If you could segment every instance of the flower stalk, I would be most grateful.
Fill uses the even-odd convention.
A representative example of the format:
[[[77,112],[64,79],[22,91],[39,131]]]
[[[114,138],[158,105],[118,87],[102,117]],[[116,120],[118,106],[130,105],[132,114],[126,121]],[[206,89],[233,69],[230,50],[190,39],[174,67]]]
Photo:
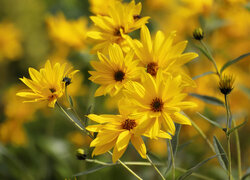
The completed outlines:
[[[170,149],[171,156],[172,162],[172,179],[175,180],[175,163],[173,150],[171,142],[171,140],[168,140],[169,144],[168,142]]]
[[[162,174],[156,166],[152,161],[148,155],[146,155],[147,160],[149,161],[151,165],[156,171],[160,176],[162,179],[163,180],[165,180],[164,176]]]

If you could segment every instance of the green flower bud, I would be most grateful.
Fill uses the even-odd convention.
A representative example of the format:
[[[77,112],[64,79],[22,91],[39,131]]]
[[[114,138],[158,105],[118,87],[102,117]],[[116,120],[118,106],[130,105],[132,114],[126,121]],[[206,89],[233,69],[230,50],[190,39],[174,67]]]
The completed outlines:
[[[202,29],[200,28],[196,28],[193,33],[193,35],[194,39],[198,40],[202,40],[204,36],[204,33]]]

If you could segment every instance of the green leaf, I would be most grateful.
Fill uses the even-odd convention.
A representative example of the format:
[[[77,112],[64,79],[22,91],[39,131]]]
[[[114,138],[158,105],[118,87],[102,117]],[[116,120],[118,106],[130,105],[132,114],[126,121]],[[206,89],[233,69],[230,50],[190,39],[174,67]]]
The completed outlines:
[[[216,73],[212,71],[208,71],[208,72],[203,73],[199,75],[193,77],[192,79],[195,80],[204,76],[212,74],[216,74]]]
[[[91,112],[92,110],[92,107],[94,106],[90,105],[87,110],[86,115],[84,119],[84,122],[85,126],[88,126],[89,117],[88,119],[87,114],[88,116]]]
[[[221,166],[227,171],[228,167],[228,159],[226,154],[221,144],[217,138],[216,137],[215,135],[213,138],[213,139],[215,151],[218,156],[218,159]]]
[[[248,180],[246,178],[250,176],[250,168],[248,168],[245,174],[245,176],[244,174],[241,180]]]
[[[206,50],[201,47],[197,45],[194,46],[199,49],[211,62],[213,62],[213,58],[212,57]]]
[[[103,166],[99,166],[91,168],[87,170],[73,175],[74,177],[75,175],[75,177],[84,175],[93,173],[98,171],[106,167],[110,167],[108,166],[101,165]]]
[[[222,126],[218,123],[212,120],[211,120],[205,116],[198,112],[197,113],[198,115],[202,117],[202,118],[206,120],[213,125],[218,127],[222,129]]]
[[[233,132],[237,129],[238,129],[243,126],[247,123],[248,119],[246,118],[244,122],[235,127],[234,127],[227,132],[227,135],[231,134]]]
[[[183,180],[187,178],[189,176],[196,170],[201,166],[210,160],[216,157],[217,156],[219,155],[214,155],[214,156],[207,158],[209,159],[204,160],[193,167],[185,172],[185,173],[178,178],[178,180]]]
[[[179,142],[179,135],[181,127],[181,125],[176,123],[175,124],[176,131],[175,134],[172,138],[171,143],[174,156],[175,157],[177,150]],[[171,153],[170,150],[170,146],[168,146],[168,165],[166,170],[165,173],[166,175],[171,168],[172,166],[172,158],[170,154]]]
[[[220,71],[220,74],[228,67],[231,65],[232,65],[237,62],[250,55],[250,53],[245,53],[247,54],[244,54],[233,60],[231,60],[225,63],[222,67]]]
[[[175,157],[177,150],[179,142],[179,137],[181,126],[180,124],[176,123],[175,122],[175,127],[176,129],[175,134],[172,138],[171,142],[173,150],[174,157]]]
[[[200,99],[205,102],[209,104],[217,105],[225,107],[224,106],[224,102],[215,97],[204,95],[202,95],[194,93],[189,93],[189,95],[190,95],[199,99]]]
[[[69,102],[71,107],[74,107],[73,101],[71,96],[67,96],[69,97]]]

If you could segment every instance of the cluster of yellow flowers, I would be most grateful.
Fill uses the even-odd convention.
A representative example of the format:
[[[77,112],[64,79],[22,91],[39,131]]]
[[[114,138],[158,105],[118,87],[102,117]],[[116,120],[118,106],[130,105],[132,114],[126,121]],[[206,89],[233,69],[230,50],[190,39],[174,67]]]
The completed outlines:
[[[98,155],[106,152],[113,148],[113,155],[112,159],[114,163],[123,155],[130,141],[141,156],[142,158],[146,158],[146,148],[142,136],[152,139],[164,138],[171,139],[175,132],[175,123],[182,124],[191,125],[190,120],[183,114],[183,110],[195,107],[195,103],[185,100],[186,95],[185,88],[190,87],[195,87],[195,83],[184,71],[182,66],[197,57],[198,55],[192,52],[184,53],[188,41],[184,41],[177,43],[173,43],[176,32],[172,32],[167,37],[162,31],[158,31],[152,40],[149,30],[145,24],[148,22],[149,17],[141,17],[141,3],[136,4],[133,0],[129,3],[123,3],[119,1],[111,1],[106,14],[97,14],[89,18],[95,23],[95,28],[87,33],[87,37],[94,41],[93,53],[97,53],[99,61],[92,61],[91,64],[94,70],[89,72],[92,76],[88,79],[101,86],[95,91],[95,96],[109,95],[113,98],[119,98],[118,104],[119,114],[115,115],[101,115],[89,114],[88,118],[100,124],[85,127],[89,131],[98,133],[97,137],[91,142],[90,146],[95,148],[92,155]],[[16,93],[18,96],[29,98],[28,102],[47,101],[49,107],[53,107],[59,98],[63,95],[73,76],[78,71],[71,68],[66,68],[66,64],[61,65],[57,62],[53,67],[48,60],[43,68],[38,71],[29,67],[30,80],[24,77],[19,79],[31,89]],[[140,40],[134,39],[128,34],[140,28]],[[50,26],[57,26],[56,23],[51,21]],[[63,21],[64,17],[59,15],[60,19]],[[71,44],[71,40],[65,43]],[[81,40],[78,45],[81,46]],[[59,35],[55,36],[60,39]]]
[[[191,125],[191,123],[187,117],[181,111],[187,109],[197,106],[195,103],[184,100],[187,94],[183,92],[185,87],[195,87],[193,80],[183,71],[182,66],[186,63],[197,57],[197,53],[183,53],[187,45],[187,41],[183,41],[176,44],[172,43],[177,33],[173,32],[167,37],[163,32],[158,31],[153,41],[149,30],[145,24],[150,17],[140,17],[141,7],[141,3],[135,4],[134,0],[127,4],[118,2],[110,3],[108,15],[101,15],[91,16],[91,20],[95,23],[96,29],[87,33],[88,37],[94,40],[95,44],[92,52],[97,52],[99,60],[90,62],[95,71],[88,71],[92,76],[88,79],[101,86],[95,91],[95,96],[99,96],[109,94],[112,98],[119,97],[118,105],[119,115],[101,115],[89,114],[88,118],[100,124],[87,126],[87,130],[93,132],[98,132],[97,137],[91,142],[90,146],[95,148],[92,155],[98,155],[106,152],[113,148],[113,155],[112,159],[114,163],[123,155],[130,141],[141,156],[142,158],[146,158],[146,147],[141,136],[145,136],[151,139],[166,138],[171,139],[171,135],[175,134],[175,123]],[[134,39],[127,34],[140,28],[140,40]]]

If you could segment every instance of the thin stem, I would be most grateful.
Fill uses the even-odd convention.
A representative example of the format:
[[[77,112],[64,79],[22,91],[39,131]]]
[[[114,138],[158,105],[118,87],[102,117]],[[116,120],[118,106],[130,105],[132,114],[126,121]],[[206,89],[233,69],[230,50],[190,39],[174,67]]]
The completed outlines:
[[[104,162],[94,159],[86,159],[85,161],[98,164],[106,166],[112,166],[117,165],[120,163],[113,164],[115,163],[108,163]],[[123,163],[127,165],[140,166],[152,166],[150,162],[141,162],[135,161],[137,162],[125,162]],[[205,180],[214,180],[214,179],[207,177],[198,173],[192,173],[191,176],[197,177],[202,179]],[[177,170],[184,173],[188,170],[178,167],[176,167],[176,171]],[[155,166],[166,166],[166,164],[162,163],[154,163]]]
[[[236,128],[235,133],[236,144],[237,152],[237,156],[238,170],[238,179],[241,179],[242,175],[241,159],[241,152],[240,143],[238,130]],[[233,119],[233,126],[235,127],[236,125],[235,121]]]
[[[200,40],[200,42],[205,49],[209,54],[209,56],[212,58],[210,59],[214,66],[217,74],[220,78],[220,73],[217,66],[216,62],[213,57],[212,54],[209,49],[203,41],[204,40]]]
[[[69,94],[68,96],[67,86],[65,86],[65,95],[70,106],[70,108],[75,115],[78,120],[80,121],[83,126],[84,126],[84,122],[82,120],[79,116],[72,104],[70,98]]]
[[[202,179],[205,180],[215,180],[213,179],[200,174],[196,173],[192,173],[191,175]],[[176,171],[177,170],[184,173],[188,170],[182,168],[176,167]]]
[[[162,180],[165,180],[164,176],[162,174],[156,166],[152,161],[148,155],[146,155],[147,160],[149,161],[152,166],[160,176],[161,176]]]
[[[69,119],[81,130],[91,138],[94,139],[94,136],[90,135],[92,134],[84,128],[83,128],[79,125],[76,123],[75,122],[72,118],[65,110],[57,101],[56,104],[59,108],[67,117]]]
[[[170,149],[170,150],[172,161],[172,179],[175,180],[175,163],[173,150],[171,142],[171,140],[168,140],[169,144],[168,142]]]
[[[231,154],[230,139],[230,134],[228,134],[228,130],[229,131],[231,127],[229,126],[231,126],[230,123],[230,112],[229,108],[228,104],[229,105],[227,97],[227,95],[223,96],[225,97],[225,106],[227,114],[227,125],[226,129],[227,143],[228,157],[229,165],[228,170],[228,174],[229,180],[231,180],[231,170],[232,172],[231,167]]]
[[[133,175],[138,179],[141,180],[143,179],[140,177],[132,170],[125,164],[120,160],[118,158],[118,162],[126,169]],[[108,152],[112,157],[112,154],[109,150]]]
[[[203,138],[207,143],[213,152],[215,152],[214,148],[212,144],[207,137],[195,122],[190,119],[191,122],[193,127],[194,127]]]

